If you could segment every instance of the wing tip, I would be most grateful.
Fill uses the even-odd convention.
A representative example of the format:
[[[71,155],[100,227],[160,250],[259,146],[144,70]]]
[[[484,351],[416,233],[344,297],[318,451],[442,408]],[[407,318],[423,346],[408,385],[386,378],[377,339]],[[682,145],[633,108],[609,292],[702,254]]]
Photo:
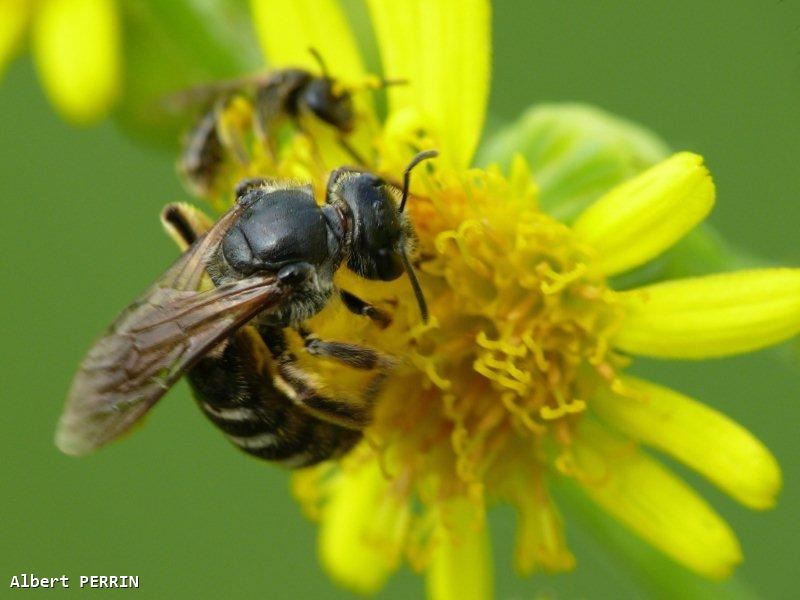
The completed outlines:
[[[54,441],[56,447],[63,453],[70,456],[84,456],[92,452],[97,448],[88,440],[79,434],[62,418],[55,432]]]

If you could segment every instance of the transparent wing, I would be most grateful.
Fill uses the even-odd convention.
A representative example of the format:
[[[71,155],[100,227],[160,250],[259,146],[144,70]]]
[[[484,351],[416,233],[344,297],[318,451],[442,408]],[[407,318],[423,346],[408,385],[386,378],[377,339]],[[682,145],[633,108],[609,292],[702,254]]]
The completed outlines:
[[[269,80],[269,74],[258,74],[228,80],[199,85],[174,92],[163,98],[161,104],[164,109],[171,113],[181,113],[193,108],[208,109],[219,99],[243,91],[251,91],[259,86],[265,85]]]
[[[191,248],[146,292],[117,318],[84,358],[74,379],[56,434],[56,445],[66,454],[81,455],[91,452],[120,436],[134,425],[199,358],[256,315],[278,305],[286,293],[273,278],[255,277],[202,292],[196,291],[209,257],[241,210],[238,204]]]

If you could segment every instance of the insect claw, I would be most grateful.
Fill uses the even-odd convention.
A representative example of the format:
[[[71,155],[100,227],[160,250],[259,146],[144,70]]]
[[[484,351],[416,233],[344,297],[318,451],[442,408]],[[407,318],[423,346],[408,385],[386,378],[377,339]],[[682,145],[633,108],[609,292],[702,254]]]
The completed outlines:
[[[311,278],[314,274],[314,267],[308,263],[294,263],[282,268],[277,274],[277,278],[280,283],[287,286],[295,286]]]

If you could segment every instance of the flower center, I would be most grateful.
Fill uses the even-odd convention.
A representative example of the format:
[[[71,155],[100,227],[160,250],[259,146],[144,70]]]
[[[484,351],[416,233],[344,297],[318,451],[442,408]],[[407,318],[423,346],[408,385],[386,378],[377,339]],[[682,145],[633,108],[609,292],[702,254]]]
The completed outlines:
[[[579,414],[586,409],[585,390],[598,376],[612,382],[618,362],[607,344],[620,319],[602,274],[594,267],[593,250],[581,245],[568,227],[543,214],[536,206],[536,190],[526,166],[519,160],[506,178],[495,169],[455,172],[439,164],[432,175],[422,166],[415,171],[413,193],[408,209],[418,237],[417,270],[432,315],[428,324],[421,324],[411,286],[405,276],[391,283],[364,281],[342,267],[336,275],[336,284],[393,314],[393,324],[385,330],[332,304],[308,323],[321,338],[347,341],[373,347],[399,359],[400,366],[393,370],[380,391],[373,424],[365,434],[370,446],[377,452],[389,480],[402,483],[404,495],[415,489],[424,501],[426,493],[436,497],[462,494],[465,488],[479,493],[488,477],[496,490],[504,476],[503,465],[524,462],[528,470],[542,464],[547,441],[567,446]],[[314,134],[315,144],[297,135],[277,163],[253,140],[253,160],[245,169],[233,163],[218,189],[228,189],[227,181],[262,173],[314,181],[318,198],[324,195],[326,164],[345,164],[348,158],[324,128]],[[315,374],[331,394],[358,399],[359,391],[371,388],[373,375],[307,356],[295,338],[296,353],[306,370]],[[393,180],[407,163],[404,144],[383,144],[381,173]],[[418,139],[413,146],[430,147]]]
[[[579,245],[569,228],[537,210],[534,190],[491,171],[473,171],[467,179],[449,184],[431,180],[422,182],[425,191],[409,205],[419,238],[418,267],[433,318],[427,325],[420,324],[407,281],[391,285],[398,295],[397,322],[388,332],[361,330],[367,343],[406,359],[386,384],[368,437],[382,452],[393,478],[392,465],[408,471],[408,478],[422,484],[429,478],[432,494],[459,493],[465,486],[481,486],[488,475],[500,476],[499,464],[512,457],[522,457],[529,465],[539,462],[543,441],[568,442],[577,415],[586,409],[583,383],[599,375],[610,380],[616,367],[607,342],[617,325],[617,312],[602,275],[593,268],[592,250]]]

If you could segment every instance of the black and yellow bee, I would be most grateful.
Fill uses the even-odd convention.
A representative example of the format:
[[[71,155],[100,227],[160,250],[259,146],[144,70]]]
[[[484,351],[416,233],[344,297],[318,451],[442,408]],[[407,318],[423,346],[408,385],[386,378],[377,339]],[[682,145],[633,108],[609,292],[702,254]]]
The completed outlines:
[[[420,162],[437,154],[431,151],[418,154],[406,168],[398,205],[394,186],[369,171],[340,167],[329,176],[324,205],[317,205],[311,186],[266,179],[246,180],[237,188],[235,205],[211,228],[180,205],[169,205],[162,218],[188,248],[171,268],[116,319],[102,338],[90,350],[76,374],[56,436],[57,447],[69,454],[88,454],[132,428],[184,373],[202,410],[233,444],[250,454],[293,467],[307,466],[347,452],[360,438],[372,415],[372,407],[395,359],[376,350],[346,342],[321,340],[304,325],[338,293],[349,310],[385,328],[392,316],[333,284],[333,275],[343,265],[363,279],[390,281],[408,274],[424,321],[428,318],[425,301],[407,254],[415,232],[404,210],[408,195],[410,171]],[[374,373],[359,405],[320,392],[300,366],[286,342],[285,330],[292,328],[302,337],[307,353],[332,359],[354,368]],[[208,290],[198,289],[206,276],[214,283]]]

